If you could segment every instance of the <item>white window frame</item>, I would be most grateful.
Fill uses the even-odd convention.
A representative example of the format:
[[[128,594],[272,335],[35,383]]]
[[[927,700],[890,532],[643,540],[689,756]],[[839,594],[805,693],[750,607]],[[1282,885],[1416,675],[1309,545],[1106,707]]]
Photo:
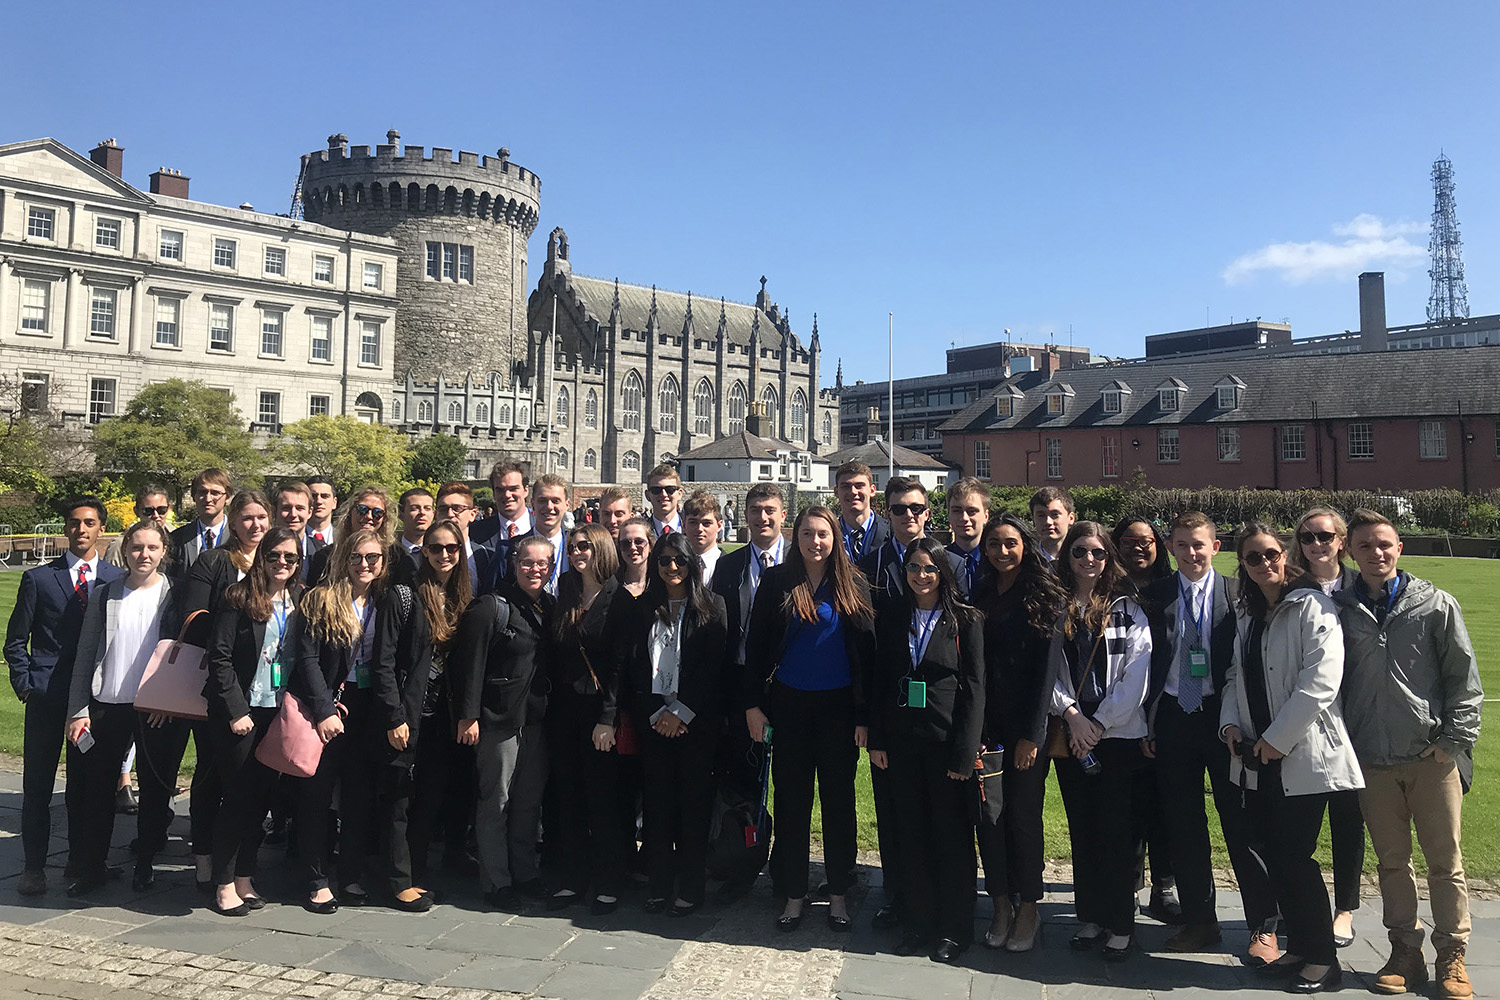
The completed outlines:
[[[45,279],[27,278],[22,281],[22,296],[19,323],[19,328],[22,333],[48,335],[50,330],[52,282]]]
[[[1102,437],[1101,444],[1101,478],[1116,479],[1120,477],[1122,464],[1121,455],[1120,438],[1116,435],[1107,434]]]
[[[313,282],[330,284],[334,282],[335,271],[335,257],[327,255],[315,255],[313,259]]]
[[[1306,425],[1296,424],[1281,425],[1281,461],[1286,462],[1301,462],[1307,460]]]
[[[112,288],[92,287],[90,295],[89,337],[92,339],[113,341],[117,339],[118,291]]]
[[[96,217],[94,243],[96,249],[112,250],[117,251],[121,249],[123,238],[123,220],[112,217]]]
[[[474,260],[473,245],[459,245],[458,282],[473,284],[474,274]]]
[[[416,419],[418,423],[428,424],[432,423],[435,410],[433,401],[428,399],[423,399],[418,402]]]
[[[262,307],[260,319],[260,333],[258,357],[281,359],[285,357],[285,339],[287,310]],[[274,350],[267,349],[274,346]]]
[[[1236,426],[1221,426],[1216,428],[1217,448],[1217,461],[1223,463],[1232,462],[1236,463],[1241,461],[1241,429]]]
[[[1046,398],[1047,414],[1051,416],[1064,415],[1066,412],[1066,394],[1059,392],[1047,394]]]
[[[1121,391],[1117,389],[1105,390],[1102,394],[1102,411],[1106,414],[1117,414],[1122,412],[1122,401],[1123,395]]]
[[[264,247],[263,275],[273,277],[287,277],[287,251],[285,247],[275,246],[268,246]]]
[[[156,348],[169,349],[182,349],[182,321],[183,299],[176,297],[157,295],[155,305],[152,346]]]
[[[1349,461],[1368,461],[1375,459],[1375,451],[1373,429],[1373,424],[1369,422],[1353,422],[1348,425],[1346,433],[1348,457]],[[1356,442],[1362,446],[1356,451]]]
[[[1426,460],[1443,460],[1448,458],[1447,435],[1447,426],[1444,420],[1424,420],[1419,423],[1419,458]]]
[[[445,422],[452,425],[459,425],[464,423],[464,405],[462,400],[458,399],[454,399],[449,401],[446,413],[446,418]]]
[[[1010,418],[1013,414],[1013,397],[1006,395],[1002,395],[996,398],[997,408],[996,413],[998,418]]]
[[[1051,479],[1063,479],[1062,439],[1056,437],[1046,438],[1046,478]]]
[[[1181,459],[1180,428],[1158,428],[1157,433],[1157,461],[1161,464],[1178,464]]]
[[[115,415],[118,395],[118,379],[105,377],[91,377],[90,381],[88,410],[88,423],[97,425],[104,418]]]
[[[991,456],[990,441],[974,441],[974,476],[979,479],[989,481],[991,477]]]
[[[1171,387],[1158,389],[1158,408],[1163,412],[1177,412],[1181,407],[1181,390]]]
[[[491,408],[489,403],[480,401],[475,403],[473,424],[480,427],[486,427],[490,426],[491,420]]]
[[[362,320],[360,328],[360,350],[359,363],[361,367],[379,367],[381,363],[382,349],[381,324],[371,320]]]
[[[258,392],[257,407],[257,423],[263,426],[280,427],[282,420],[281,395],[280,391],[262,390]],[[269,413],[274,419],[266,419]]]
[[[371,261],[365,261],[362,270],[362,285],[363,289],[381,290],[383,286],[383,278],[384,268],[382,263]]]
[[[310,335],[309,360],[314,363],[332,363],[332,349],[334,317],[313,312],[310,317]],[[325,326],[326,336],[319,336],[320,330],[320,325]]]
[[[213,241],[213,248],[211,261],[214,268],[233,270],[237,268],[237,241],[227,238],[215,237]]]
[[[55,242],[57,213],[55,209],[38,206],[28,206],[26,235],[28,239],[36,239],[48,242]]]
[[[184,258],[186,237],[184,231],[163,228],[159,231],[158,248],[158,259],[182,262]]]
[[[232,354],[234,342],[235,306],[230,303],[209,301],[208,350],[215,353]],[[225,316],[225,322],[222,326],[217,321],[220,315]]]
[[[1233,410],[1238,408],[1238,387],[1233,385],[1217,387],[1217,409],[1222,410]]]
[[[311,394],[309,398],[308,413],[309,417],[320,415],[331,416],[331,396],[326,394]]]

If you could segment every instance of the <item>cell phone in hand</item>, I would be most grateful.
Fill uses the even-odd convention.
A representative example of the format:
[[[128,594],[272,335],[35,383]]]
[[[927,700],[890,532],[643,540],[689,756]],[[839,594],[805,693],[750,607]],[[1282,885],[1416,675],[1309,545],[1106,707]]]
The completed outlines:
[[[79,753],[86,753],[93,748],[95,744],[95,740],[90,729],[84,729],[75,742],[75,746]]]

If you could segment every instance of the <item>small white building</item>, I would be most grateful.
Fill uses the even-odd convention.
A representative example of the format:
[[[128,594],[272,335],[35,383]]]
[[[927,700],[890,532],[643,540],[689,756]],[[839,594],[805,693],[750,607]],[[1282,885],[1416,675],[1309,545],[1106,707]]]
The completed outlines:
[[[787,441],[759,436],[747,430],[721,438],[677,457],[677,467],[683,482],[791,483],[799,490],[809,492],[827,490],[829,486],[829,460]]]
[[[929,491],[950,485],[956,478],[954,468],[937,458],[876,438],[865,443],[847,447],[828,457],[831,469],[835,469],[847,462],[856,461],[869,466],[874,477],[874,485],[877,491],[883,491],[890,476],[892,461],[892,450],[894,446],[894,475],[917,479]]]

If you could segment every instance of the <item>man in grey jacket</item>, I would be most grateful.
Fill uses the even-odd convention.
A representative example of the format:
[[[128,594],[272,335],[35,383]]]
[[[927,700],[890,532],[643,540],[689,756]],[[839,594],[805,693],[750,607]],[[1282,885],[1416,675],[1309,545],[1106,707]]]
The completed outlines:
[[[1392,522],[1376,512],[1358,509],[1348,523],[1351,553],[1360,569],[1359,581],[1335,595],[1345,634],[1344,715],[1367,782],[1359,797],[1377,859],[1385,925],[1392,943],[1392,956],[1376,976],[1376,991],[1395,995],[1416,989],[1427,980],[1415,874],[1411,865],[1411,830],[1414,825],[1426,858],[1437,954],[1435,970],[1439,997],[1465,1000],[1473,995],[1463,962],[1471,925],[1460,841],[1462,797],[1472,779],[1472,751],[1478,737],[1483,696],[1476,659],[1458,602],[1443,590],[1396,568],[1403,545]]]

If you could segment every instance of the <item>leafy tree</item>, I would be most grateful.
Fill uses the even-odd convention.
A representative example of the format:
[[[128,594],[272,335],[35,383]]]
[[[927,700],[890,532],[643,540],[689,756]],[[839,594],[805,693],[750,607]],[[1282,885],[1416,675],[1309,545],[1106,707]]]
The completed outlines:
[[[121,415],[98,425],[94,431],[94,450],[99,469],[124,477],[134,488],[151,481],[172,489],[174,500],[179,501],[197,473],[207,467],[224,467],[241,483],[260,470],[263,460],[231,396],[195,380],[172,379],[145,386],[130,402]]]
[[[462,479],[469,448],[456,435],[434,434],[417,445],[411,456],[410,469],[412,478],[422,480],[434,480],[440,483]]]
[[[403,435],[387,426],[366,423],[354,417],[318,415],[286,425],[276,455],[282,462],[308,475],[321,474],[330,478],[345,497],[353,489],[372,484],[390,488],[406,478],[410,449]]]

